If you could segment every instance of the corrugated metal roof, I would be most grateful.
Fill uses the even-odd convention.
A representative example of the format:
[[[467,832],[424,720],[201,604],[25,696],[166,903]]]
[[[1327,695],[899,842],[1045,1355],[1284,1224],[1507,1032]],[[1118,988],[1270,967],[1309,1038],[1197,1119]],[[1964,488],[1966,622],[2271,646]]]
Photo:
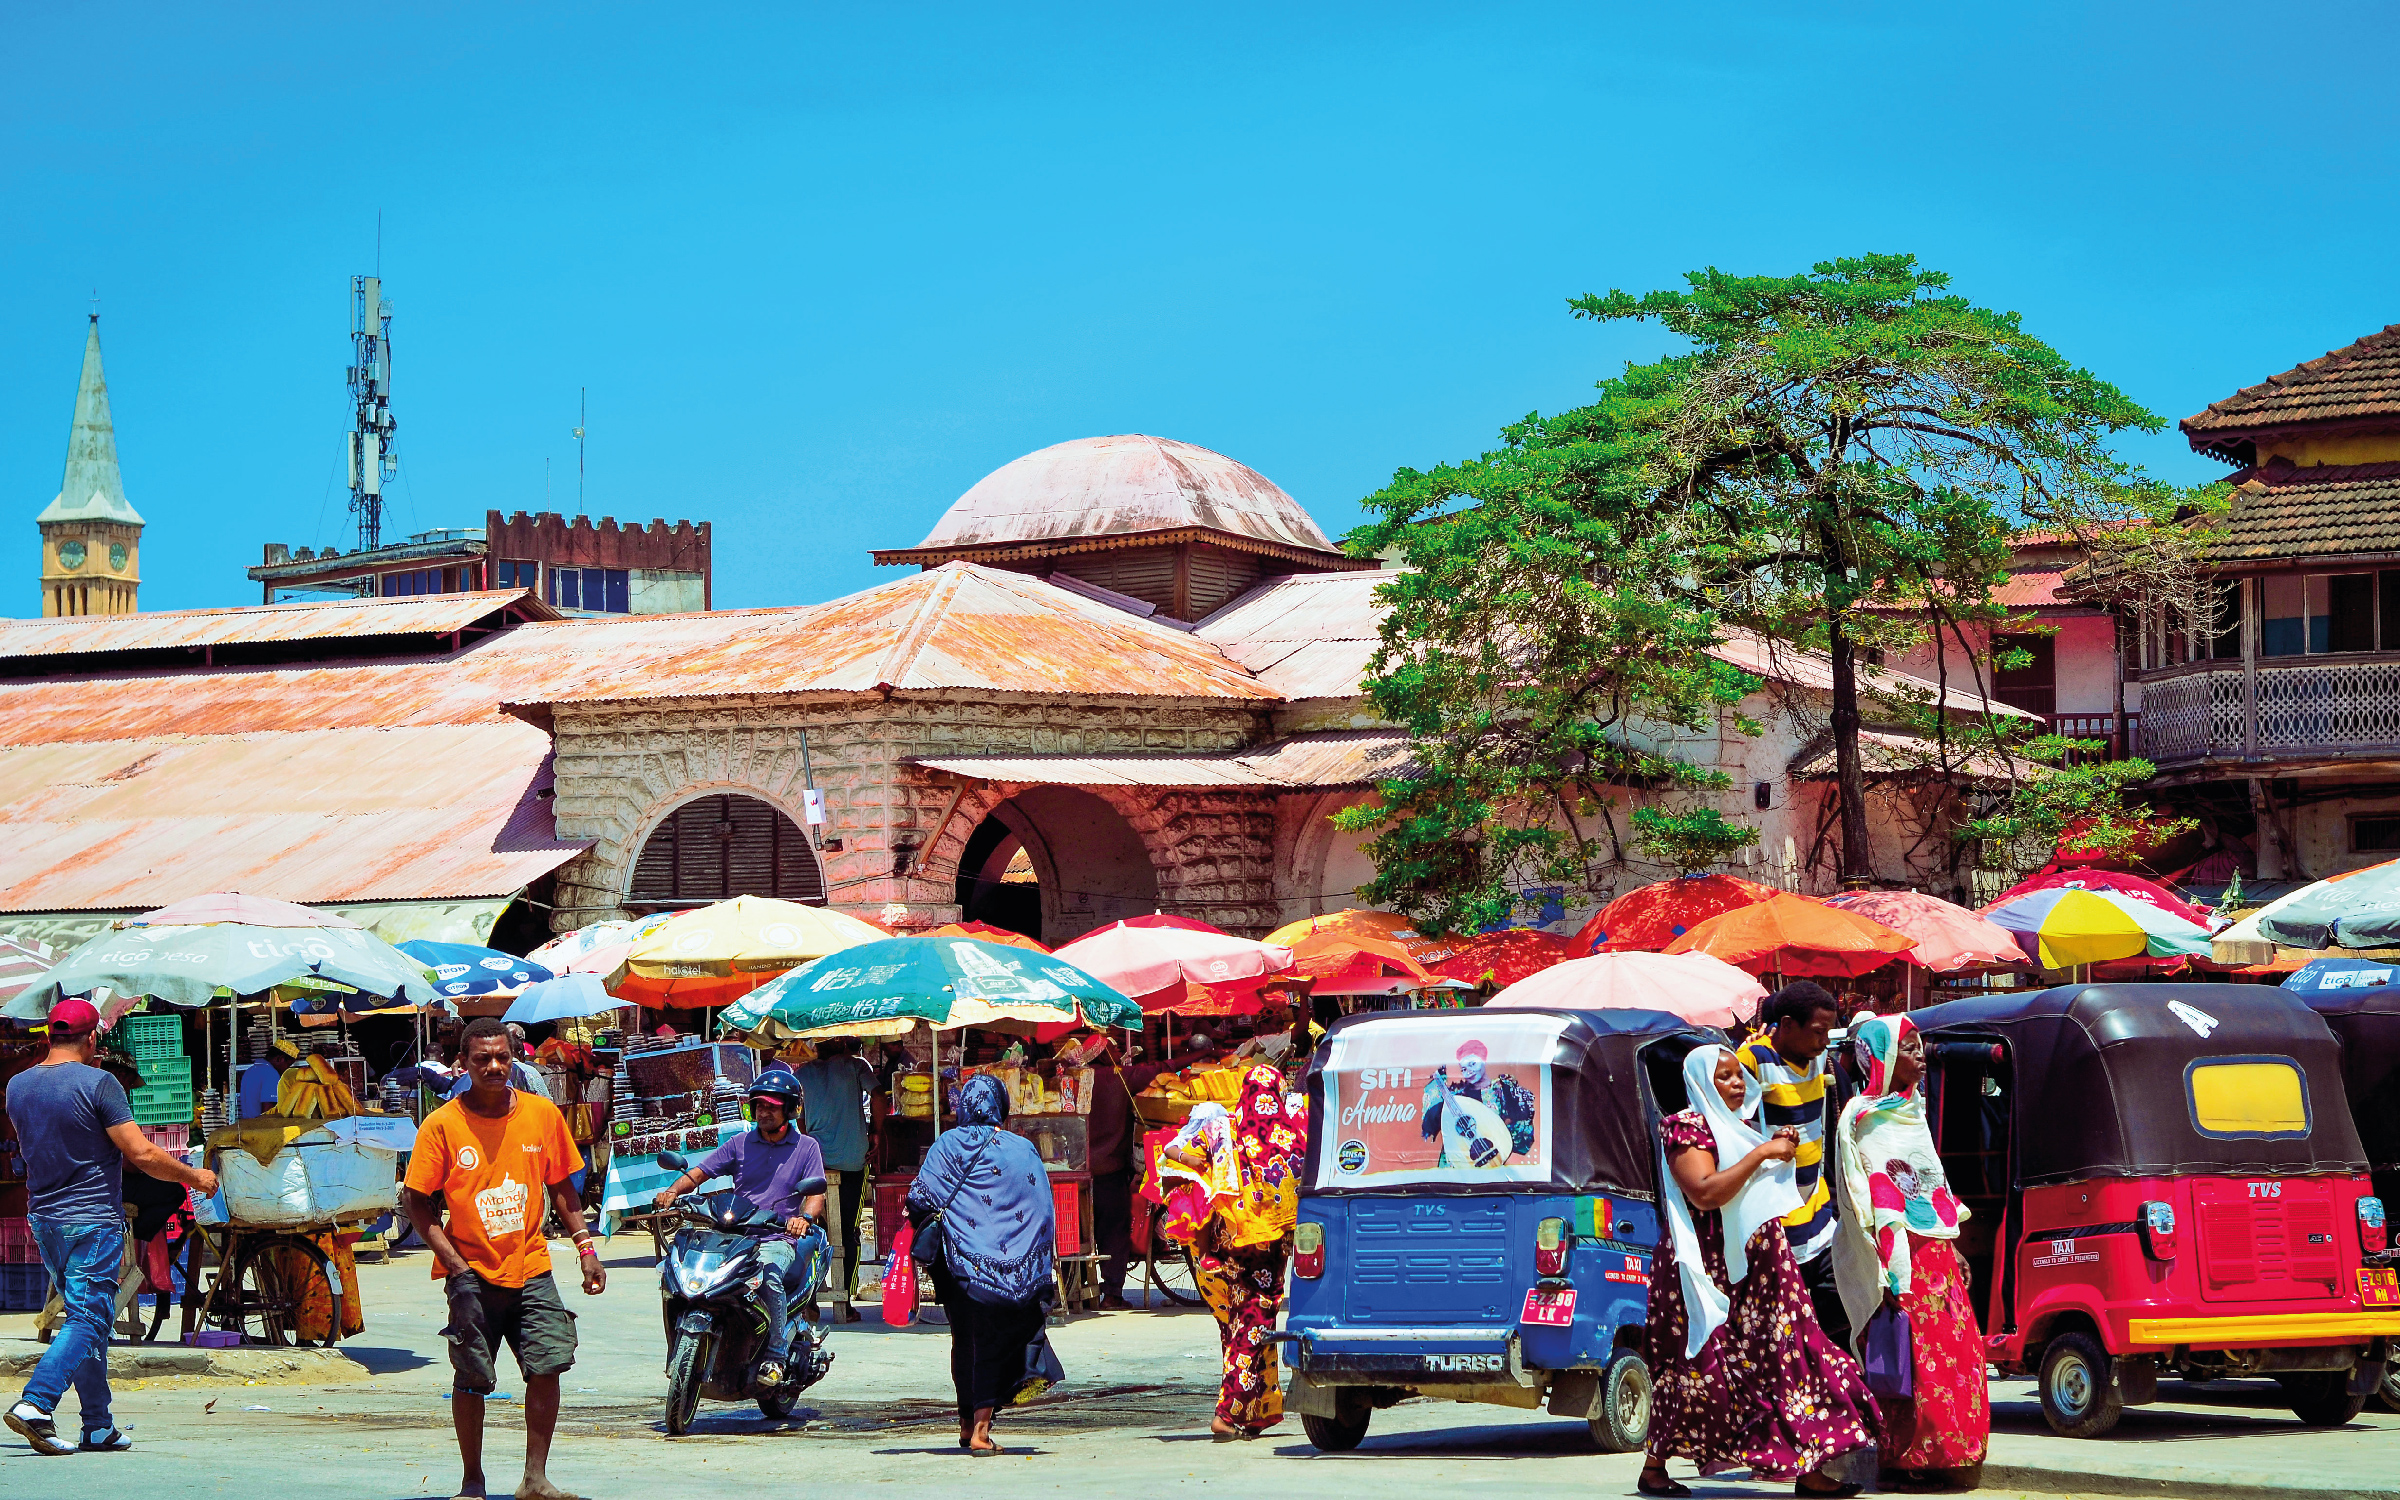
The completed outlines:
[[[1018,757],[926,757],[911,762],[924,768],[996,783],[1087,787],[1136,786],[1159,788],[1237,787],[1287,789],[1356,787],[1407,773],[1410,764],[1408,736],[1400,731],[1366,730],[1295,736],[1247,751],[1186,756]]]
[[[0,621],[0,658],[76,655],[417,634],[448,635],[511,608],[527,619],[555,620],[563,617],[525,589],[408,597],[97,616]]]
[[[825,604],[803,608],[581,623],[567,628],[597,637],[614,668],[561,688],[510,694],[515,703],[538,704],[711,696],[944,689],[1108,697],[1168,697],[1270,702],[1277,696],[1196,635],[1126,613],[1031,577],[963,562],[954,562]]]
[[[1245,593],[1201,622],[1194,632],[1252,673],[1262,685],[1289,700],[1361,697],[1364,677],[1378,644],[1381,613],[1374,591],[1391,576],[1387,571],[1360,572],[1291,575],[1275,578]]]
[[[1929,740],[1911,734],[1861,729],[1859,743],[1862,766],[1868,777],[1918,774],[1937,761],[1936,746]],[[2000,784],[2023,777],[2030,763],[2020,762],[2014,767],[1998,755],[1981,752],[1966,752],[1953,744],[1949,761],[1958,775]],[[1814,737],[1787,765],[1787,774],[1797,780],[1829,780],[1836,774],[1835,753],[1828,734]]]
[[[1736,633],[1711,651],[1712,656],[1769,681],[1831,693],[1832,685],[1832,660],[1823,654],[1772,644],[1746,633]],[[1929,700],[1942,690],[1935,682],[1861,661],[1857,670],[1862,689],[1904,696],[1923,695]],[[1987,710],[1997,716],[2037,720],[2040,716],[1982,697],[1953,681],[1947,688],[1946,700],[1951,712],[1962,715]]]
[[[1191,444],[1139,434],[1075,439],[1027,454],[993,471],[958,499],[914,551],[973,545],[999,545],[1197,526],[1318,552],[1338,551],[1300,504],[1261,474],[1221,454]]]

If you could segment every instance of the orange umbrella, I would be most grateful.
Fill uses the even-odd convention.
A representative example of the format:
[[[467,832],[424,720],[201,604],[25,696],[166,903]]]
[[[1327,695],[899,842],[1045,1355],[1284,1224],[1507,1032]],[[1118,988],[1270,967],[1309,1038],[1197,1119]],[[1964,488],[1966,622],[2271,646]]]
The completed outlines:
[[[1777,892],[1770,900],[1736,908],[1705,920],[1661,950],[1668,954],[1700,952],[1754,973],[1772,971],[1788,974],[1851,977],[1876,969],[1915,947],[1915,939],[1863,916],[1801,896]]]
[[[1053,950],[1035,939],[1017,932],[978,921],[967,921],[948,924],[928,930],[920,935],[932,937],[963,937],[1014,946],[1046,954]]]
[[[1506,929],[1477,935],[1464,941],[1452,957],[1433,966],[1436,973],[1472,984],[1490,982],[1501,989],[1562,962],[1583,957],[1587,950],[1572,938],[1536,929]]]
[[[1293,949],[1297,973],[1310,978],[1322,978],[1349,967],[1364,957],[1398,965],[1392,971],[1431,979],[1430,967],[1454,956],[1451,946],[1417,932],[1407,917],[1391,912],[1355,909],[1304,919],[1276,930],[1263,941],[1271,945]]]
[[[1704,921],[1723,912],[1766,901],[1780,893],[1773,888],[1729,875],[1712,874],[1680,877],[1641,887],[1609,903],[1576,935],[1585,952],[1659,951]]]

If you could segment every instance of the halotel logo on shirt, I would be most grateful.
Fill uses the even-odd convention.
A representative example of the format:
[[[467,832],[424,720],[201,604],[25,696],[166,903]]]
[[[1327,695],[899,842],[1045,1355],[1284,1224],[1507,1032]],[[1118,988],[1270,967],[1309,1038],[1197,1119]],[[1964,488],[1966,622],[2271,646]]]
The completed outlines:
[[[458,1154],[458,1164],[461,1170],[472,1170],[478,1166],[480,1159],[479,1155],[472,1145],[462,1145]]]
[[[477,1214],[487,1238],[520,1233],[527,1229],[527,1210],[531,1196],[524,1184],[513,1178],[506,1179],[474,1195]]]

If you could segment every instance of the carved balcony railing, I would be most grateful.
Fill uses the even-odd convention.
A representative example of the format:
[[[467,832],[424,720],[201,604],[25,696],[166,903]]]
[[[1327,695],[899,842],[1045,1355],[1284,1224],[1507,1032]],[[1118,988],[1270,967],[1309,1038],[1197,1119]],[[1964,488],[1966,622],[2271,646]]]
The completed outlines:
[[[2280,761],[2361,759],[2400,756],[2400,652],[2342,656],[2195,663],[2142,674],[2142,727],[2138,752],[2165,769],[2216,761]]]

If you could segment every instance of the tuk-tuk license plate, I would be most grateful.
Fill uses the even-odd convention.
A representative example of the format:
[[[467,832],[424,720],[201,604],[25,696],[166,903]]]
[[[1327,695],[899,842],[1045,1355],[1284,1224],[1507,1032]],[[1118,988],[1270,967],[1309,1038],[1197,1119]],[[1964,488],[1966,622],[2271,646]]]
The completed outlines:
[[[1551,1290],[1536,1288],[1527,1293],[1520,1322],[1528,1325],[1565,1327],[1572,1325],[1577,1293],[1575,1289]]]
[[[2369,1308],[2388,1307],[2400,1307],[2400,1271],[2387,1268],[2363,1268],[2358,1271],[2362,1305]]]

